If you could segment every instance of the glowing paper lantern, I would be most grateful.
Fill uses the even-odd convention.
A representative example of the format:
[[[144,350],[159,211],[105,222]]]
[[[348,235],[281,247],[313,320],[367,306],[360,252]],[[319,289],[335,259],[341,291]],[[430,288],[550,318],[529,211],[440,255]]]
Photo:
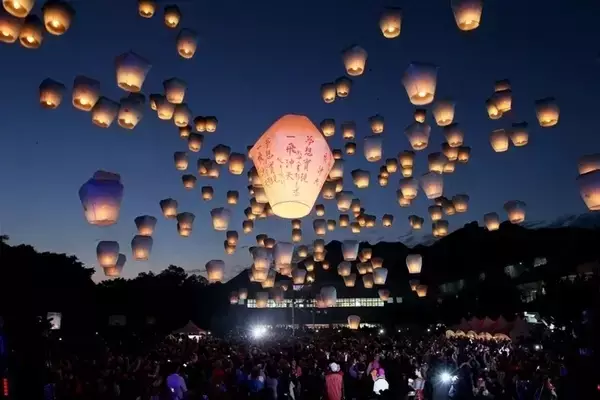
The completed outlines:
[[[430,172],[443,173],[444,167],[448,161],[447,157],[443,154],[439,152],[435,152],[428,155],[428,168]]]
[[[508,150],[509,146],[509,137],[507,133],[504,129],[497,129],[492,132],[490,136],[490,143],[492,147],[495,152],[504,152]]]
[[[417,230],[422,229],[422,226],[424,222],[424,219],[418,216],[414,215],[410,215],[409,218],[409,223],[411,226],[411,228]]]
[[[228,229],[229,223],[231,216],[231,211],[228,209],[220,207],[215,209],[211,210],[211,216],[214,229],[218,231],[224,231]]]
[[[307,271],[302,269],[296,268],[295,267],[292,271],[292,280],[295,285],[303,285],[305,282]]]
[[[102,226],[107,226],[116,223],[118,219],[123,195],[123,187],[118,174],[100,170],[95,172],[92,178],[82,185],[79,191],[79,195],[84,211],[85,217],[90,224]]]
[[[236,246],[238,242],[239,238],[238,232],[236,231],[227,231],[226,236],[226,243],[233,246]]]
[[[157,221],[155,217],[147,215],[143,215],[135,218],[134,222],[138,231],[138,235],[143,236],[150,236],[153,234]]]
[[[374,284],[373,274],[371,273],[366,273],[368,274],[364,274],[362,277],[364,288],[373,288]]]
[[[399,36],[401,31],[402,17],[401,9],[397,8],[387,7],[380,18],[379,25],[382,33],[385,38],[391,39],[395,38]]]
[[[126,97],[121,99],[118,112],[118,124],[123,128],[130,130],[135,128],[143,116],[143,103],[141,103],[135,98]]]
[[[409,254],[406,258],[406,263],[408,270],[409,274],[418,274],[421,272],[422,266],[422,256],[419,254]]]
[[[244,233],[247,234],[252,232],[253,230],[254,224],[252,220],[244,220],[242,224],[242,228]]]
[[[385,160],[387,161],[386,162],[385,166],[388,173],[392,174],[397,172],[398,168],[398,161],[394,158],[389,158]]]
[[[212,133],[216,131],[218,124],[218,119],[214,116],[206,116],[206,132]]]
[[[414,105],[418,106],[430,104],[434,100],[437,80],[437,73],[438,67],[434,65],[421,63],[412,63],[406,70],[402,79],[402,82],[405,88],[410,101]]]
[[[356,125],[354,121],[346,121],[341,124],[342,136],[344,140],[351,140],[355,139],[356,133]]]
[[[239,195],[238,191],[228,191],[226,195],[228,204],[233,205],[237,204],[239,196]]]
[[[383,285],[386,283],[388,272],[387,268],[378,268],[373,270],[373,280],[375,285]]]
[[[174,155],[174,161],[176,169],[182,171],[186,170],[188,167],[188,162],[187,153],[183,152],[175,152]]]
[[[426,195],[428,199],[433,199],[442,195],[443,191],[443,179],[440,173],[433,172],[429,172],[421,176],[420,181],[422,188]]]
[[[194,188],[196,184],[197,179],[194,175],[186,174],[181,177],[184,188],[190,190]]]
[[[414,122],[405,129],[405,133],[411,145],[414,150],[421,150],[425,149],[428,145],[431,129],[429,125],[425,123]]]
[[[335,83],[336,93],[338,97],[343,98],[348,96],[352,86],[352,80],[344,76],[337,79],[336,79]]]
[[[364,49],[357,45],[353,45],[342,52],[343,61],[346,69],[346,73],[351,76],[358,76],[362,75],[365,69],[368,54]]]
[[[466,163],[468,162],[470,158],[471,148],[467,146],[461,146],[458,148],[457,161],[461,163]]]
[[[338,193],[337,193],[336,197],[337,205],[339,211],[344,212],[348,211],[350,208],[353,197],[353,193],[349,191],[342,191]]]
[[[249,153],[256,167],[274,213],[283,218],[299,218],[308,214],[312,208],[331,169],[334,161],[329,147],[325,139],[308,118],[304,116],[288,114],[282,117],[271,126],[261,137]],[[296,165],[300,161],[302,165],[300,173],[296,173]],[[284,173],[282,177],[277,171],[281,168]],[[289,170],[290,174],[284,174]],[[311,160],[306,162],[300,160]]]
[[[356,147],[357,147],[355,142],[349,142],[344,145],[344,148],[347,155],[354,155],[356,152]]]
[[[334,179],[343,178],[344,172],[344,165],[345,161],[341,159],[334,160],[334,161],[333,165],[329,173],[329,178]]]
[[[365,170],[358,169],[354,169],[351,173],[352,178],[354,183],[357,188],[361,189],[368,188],[369,184],[370,176],[370,172]]]
[[[12,15],[18,18],[25,18],[30,13],[33,8],[35,4],[35,0],[3,0],[2,2],[5,10]]]
[[[379,115],[375,115],[370,117],[369,117],[368,121],[372,131],[375,134],[379,134],[383,133],[384,129],[384,117],[383,117]]]
[[[447,157],[448,161],[455,161],[459,158],[458,157],[459,148],[453,147],[451,147],[448,143],[444,142],[443,144],[442,142],[442,150],[443,154]]]
[[[462,31],[470,31],[479,27],[483,8],[483,0],[452,0],[451,5],[458,28]]]
[[[163,84],[165,96],[169,103],[175,104],[179,104],[183,103],[187,87],[186,82],[178,78],[171,78],[164,81],[163,80]]]
[[[16,17],[7,13],[0,12],[0,42],[7,43],[14,43],[19,37],[21,29],[24,21]]]
[[[149,62],[140,56],[133,52],[130,51],[117,57],[115,62],[116,66],[116,78],[119,88],[129,92],[140,92],[147,75],[152,66]]]
[[[97,259],[100,266],[104,268],[110,267],[114,266],[117,262],[119,255],[120,247],[117,241],[100,241],[97,246],[96,251]]]
[[[450,216],[456,214],[456,210],[454,205],[452,202],[448,202],[443,205],[443,210],[446,215]]]
[[[361,227],[358,222],[353,222],[350,224],[351,232],[355,234],[359,234],[361,231]]]
[[[373,135],[365,137],[364,142],[364,154],[367,161],[371,162],[375,162],[381,160],[383,152],[383,141],[381,137]]]
[[[156,4],[154,0],[138,0],[138,9],[139,15],[143,17],[144,18],[150,18],[155,14],[156,10]]]
[[[415,290],[417,294],[417,296],[421,298],[426,296],[427,294],[427,289],[428,289],[427,285],[417,285]]]
[[[579,158],[578,163],[578,170],[580,175],[600,169],[600,153],[591,154],[585,155]]]
[[[104,268],[104,272],[107,277],[117,277],[121,274],[127,259],[125,255],[121,253],[118,257],[116,264],[110,267],[108,267]]]
[[[512,91],[509,89],[505,89],[507,90],[497,91],[492,95],[491,99],[494,103],[499,111],[503,114],[511,110],[512,104]]]
[[[432,109],[433,114],[437,125],[443,127],[450,125],[454,121],[455,107],[455,103],[450,100],[441,100],[435,102]]]
[[[325,286],[320,289],[320,294],[324,301],[326,306],[329,307],[333,307],[336,305],[337,297],[337,291],[335,287],[333,286]]]
[[[333,119],[324,119],[320,124],[320,128],[322,132],[325,137],[330,137],[334,135],[335,133],[335,120]]]
[[[352,273],[348,275],[343,277],[344,283],[346,287],[355,287],[356,283],[356,279],[357,277],[355,273]]]
[[[463,145],[464,138],[464,134],[460,128],[459,129],[458,123],[452,123],[444,127],[444,134],[447,142],[449,146],[455,148]]]
[[[585,203],[587,207],[590,211],[596,211],[600,210],[600,170],[597,169],[592,171],[582,174],[577,177],[577,184],[578,184],[581,196]]]
[[[275,263],[279,265],[284,264],[291,264],[293,256],[294,250],[294,246],[292,243],[284,242],[277,242],[274,249],[274,257]]]
[[[402,167],[410,167],[412,168],[414,164],[415,154],[413,151],[404,151],[398,154],[398,159],[401,166]]]
[[[164,22],[167,27],[171,28],[175,28],[178,26],[181,19],[181,12],[178,6],[174,5],[168,5],[164,7]]]
[[[428,207],[428,211],[430,215],[431,221],[435,221],[439,220],[443,218],[443,211],[442,206],[437,205],[433,205]]]
[[[43,81],[42,82],[39,87],[40,99],[40,104],[43,108],[50,109],[55,109],[61,104],[64,93],[66,89],[63,84],[48,78]]]
[[[325,206],[322,204],[319,204],[315,205],[315,212],[317,216],[324,216],[325,214]]]
[[[558,123],[560,111],[558,105],[554,97],[548,97],[535,102],[536,115],[539,123],[541,127],[550,127],[554,126]]]
[[[343,257],[345,261],[353,261],[357,259],[359,248],[359,242],[355,240],[344,240],[342,243],[342,251]]]
[[[198,43],[199,38],[197,33],[189,29],[182,29],[179,33],[176,40],[176,45],[178,53],[183,58],[187,59],[191,59],[194,55],[197,49]]]
[[[526,204],[521,201],[516,200],[514,201],[509,201],[504,204],[504,208],[508,215],[508,218],[511,223],[516,224],[523,222],[525,220],[526,208]]]
[[[177,227],[180,236],[187,237],[191,234],[193,227],[193,223],[195,219],[195,214],[188,212],[183,212],[176,215],[177,221],[178,222]]]
[[[321,90],[320,88],[322,98],[325,103],[329,104],[334,102],[336,98],[336,87],[334,83],[325,83],[321,85]]]
[[[64,34],[69,28],[75,13],[74,9],[66,2],[59,0],[54,0],[52,1],[46,1],[42,8],[44,23],[47,31],[52,34],[58,36]]]
[[[326,233],[326,221],[323,219],[315,219],[313,222],[313,226],[315,233],[319,236],[324,236]]]
[[[383,301],[387,302],[389,300],[390,296],[390,291],[387,289],[379,289],[378,292],[379,298]]]
[[[206,263],[205,267],[206,267],[208,281],[211,283],[219,282],[223,280],[224,276],[225,263],[221,260],[211,260]]]
[[[188,125],[190,121],[192,113],[186,103],[182,103],[180,104],[176,104],[173,113],[173,120],[176,126],[180,127],[184,127]]]
[[[512,142],[515,147],[521,147],[527,145],[529,136],[528,131],[528,125],[525,121],[520,123],[513,123],[510,132],[510,138]]]
[[[160,201],[160,206],[163,214],[165,218],[170,219],[176,218],[177,214],[178,202],[172,198],[168,198]]]
[[[132,240],[131,244],[132,252],[134,260],[139,261],[144,261],[148,260],[153,244],[153,240],[151,236],[136,235]]]
[[[453,195],[452,202],[457,213],[463,213],[467,211],[468,209],[469,196],[465,194],[458,194],[454,196]]]
[[[448,233],[449,225],[448,221],[444,220],[437,220],[439,221],[435,221],[432,225],[433,235],[435,237],[443,237],[447,235]]]
[[[19,36],[19,41],[22,46],[29,49],[36,49],[40,47],[42,43],[43,39],[43,24],[41,20],[36,16],[32,14],[26,16],[21,28]]]
[[[230,299],[230,304],[238,304],[239,298],[238,293],[235,291],[234,291],[230,293],[229,301]]]
[[[492,99],[487,99],[485,105],[486,103],[486,107],[488,114],[489,118],[493,120],[496,120],[502,117],[502,113],[497,107],[495,103]]]
[[[492,213],[488,213],[484,215],[484,223],[486,227],[489,231],[493,231],[499,229],[500,223],[500,219],[497,213],[493,212]]]
[[[413,178],[402,178],[399,183],[401,193],[403,197],[409,200],[413,199],[417,196],[418,192],[418,181]]]

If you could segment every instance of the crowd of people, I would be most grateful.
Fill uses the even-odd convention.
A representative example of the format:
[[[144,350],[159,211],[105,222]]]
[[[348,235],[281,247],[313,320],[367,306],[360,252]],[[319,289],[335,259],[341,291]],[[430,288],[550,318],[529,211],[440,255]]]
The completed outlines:
[[[554,335],[539,342],[524,341],[519,343],[447,338],[441,332],[397,332],[389,335],[377,330],[365,331],[331,330],[292,332],[288,330],[266,329],[257,334],[239,332],[223,339],[209,336],[200,338],[170,337],[157,341],[132,336],[129,340],[97,337],[96,345],[86,344],[85,351],[75,351],[61,343],[48,358],[48,391],[54,399],[129,400],[236,399],[351,400],[383,398],[396,399],[504,399],[527,400],[588,398],[578,393],[583,372],[578,369],[579,353],[569,348],[568,342]]]

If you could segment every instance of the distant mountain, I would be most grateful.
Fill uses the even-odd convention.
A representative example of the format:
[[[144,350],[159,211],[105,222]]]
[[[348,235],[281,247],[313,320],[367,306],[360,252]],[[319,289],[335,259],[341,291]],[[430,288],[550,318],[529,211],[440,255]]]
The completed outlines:
[[[550,228],[567,227],[574,227],[578,228],[600,230],[600,213],[586,213],[577,215],[573,214],[560,217],[553,221],[542,226]]]

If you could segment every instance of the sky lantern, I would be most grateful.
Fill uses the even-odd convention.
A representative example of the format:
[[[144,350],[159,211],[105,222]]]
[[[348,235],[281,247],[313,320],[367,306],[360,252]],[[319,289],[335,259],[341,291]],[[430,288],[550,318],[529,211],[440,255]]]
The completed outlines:
[[[493,120],[496,120],[501,118],[503,114],[502,113],[497,107],[495,102],[491,99],[487,99],[485,103],[489,118]]]
[[[458,158],[458,153],[459,149],[455,147],[451,147],[447,142],[443,142],[445,143],[442,143],[442,150],[443,154],[447,157],[448,161],[456,161]]]
[[[359,316],[355,315],[351,315],[347,317],[347,318],[349,329],[354,330],[358,330],[360,326],[360,322],[361,320]]]
[[[428,145],[431,129],[429,125],[425,123],[414,122],[405,129],[405,133],[411,145],[414,150],[421,150],[425,149]]]
[[[291,222],[292,229],[301,229],[302,222],[301,219],[292,219]]]
[[[79,195],[84,211],[85,216],[88,222],[93,225],[106,226],[116,223],[119,217],[124,188],[119,174],[99,170],[94,173],[93,177],[83,184],[79,190]]]
[[[344,283],[346,287],[355,287],[356,283],[357,276],[356,273],[352,273],[347,276],[344,276],[343,279]]]
[[[157,101],[159,101],[161,99],[165,98],[162,94],[158,93],[153,93],[148,96],[149,99],[149,103],[151,110],[156,111],[157,111]]]
[[[337,270],[338,274],[343,277],[349,276],[351,272],[351,263],[348,261],[343,261],[338,265]]]
[[[195,129],[199,132],[205,132],[206,130],[206,118],[202,116],[196,116],[193,121]]]
[[[247,288],[242,288],[238,289],[238,295],[240,300],[246,300],[248,296],[248,292]]]
[[[214,229],[218,231],[227,231],[231,217],[231,210],[221,207],[211,210],[211,217]]]
[[[326,222],[324,219],[318,218],[320,219],[315,219],[313,222],[313,228],[315,233],[319,236],[324,236],[326,233]]]
[[[528,126],[527,122],[522,122],[518,123],[513,123],[510,132],[510,138],[512,142],[515,147],[521,147],[527,145],[529,136],[528,130]]]
[[[378,290],[378,293],[379,297],[382,301],[387,302],[389,299],[391,294],[389,290],[384,288],[382,288]]]
[[[183,212],[176,215],[177,220],[177,228],[179,233],[181,237],[186,237],[190,236],[193,228],[193,223],[195,219],[195,214],[188,212]]]
[[[511,223],[516,224],[523,222],[525,219],[526,209],[526,205],[523,201],[514,200],[513,201],[509,201],[504,204],[504,208],[508,215],[508,218]]]
[[[438,67],[432,64],[418,63],[411,63],[408,67],[403,76],[402,81],[410,101],[413,105],[417,106],[428,105],[434,100],[437,80],[437,75]]]
[[[143,116],[143,104],[138,101],[137,99],[128,97],[123,97],[120,102],[118,113],[117,117],[119,126],[126,129],[130,130],[135,128]]]
[[[399,164],[398,160],[397,160],[394,158],[387,158],[385,162],[385,167],[389,174],[392,174],[397,172]]]
[[[216,146],[212,149],[215,160],[215,162],[220,165],[223,165],[227,163],[229,159],[231,152],[231,148],[228,146],[221,144],[220,144]]]
[[[174,219],[177,215],[178,202],[172,198],[168,198],[166,199],[161,200],[159,204],[164,217],[168,219]]]
[[[263,187],[253,187],[254,197],[258,203],[265,204],[269,202],[265,191]]]
[[[332,149],[332,153],[335,161],[336,160],[341,159],[343,157],[343,153],[341,149]]]
[[[445,174],[449,174],[454,172],[455,170],[456,165],[455,161],[448,161],[444,164],[443,171],[441,171]]]
[[[458,148],[457,161],[461,163],[466,163],[469,161],[471,152],[471,148],[468,146],[461,146]]]
[[[342,56],[346,71],[349,76],[359,76],[363,74],[365,70],[368,53],[361,46],[353,45],[346,49],[342,52]]]
[[[403,195],[401,190],[397,190],[396,193],[396,195],[399,206],[404,208],[409,207],[412,203],[412,201],[413,199],[408,198]]]
[[[409,223],[412,229],[417,230],[423,229],[422,228],[424,222],[424,218],[422,218],[416,215],[411,215],[407,218],[409,218]]]
[[[284,264],[291,264],[294,252],[294,244],[287,242],[277,242],[274,248],[274,259],[275,263],[279,265]]]
[[[324,137],[306,116],[288,114],[276,121],[261,137],[253,147],[250,152],[252,160],[255,165],[269,201],[275,215],[284,218],[300,218],[309,214],[334,163],[331,151]],[[301,169],[298,174],[294,163],[300,163]],[[291,172],[286,175],[285,171]],[[284,173],[280,173],[280,168]]]
[[[132,252],[134,260],[139,261],[147,261],[149,258],[153,243],[153,240],[151,236],[136,235],[132,240],[131,244]]]
[[[322,204],[316,204],[314,208],[315,208],[315,212],[317,216],[324,216],[325,214],[325,206]]]
[[[59,0],[53,0],[51,1],[46,1],[42,8],[44,23],[47,31],[52,34],[58,36],[64,34],[69,28],[76,11],[66,2]]]
[[[303,269],[298,268],[294,268],[292,271],[292,280],[294,285],[303,285],[305,282],[307,271]]]
[[[116,78],[118,87],[126,91],[135,93],[140,92],[147,75],[151,68],[152,67],[150,63],[142,57],[131,51],[119,55],[115,60],[116,70]]]
[[[361,231],[361,227],[359,223],[355,221],[350,224],[351,233],[352,232],[354,234],[359,234]]]
[[[409,274],[418,274],[421,272],[422,266],[422,256],[419,254],[409,254],[406,258],[406,263],[408,270]]]
[[[486,227],[489,231],[494,231],[499,229],[500,223],[500,219],[497,213],[493,212],[492,213],[488,213],[484,215],[484,223]]]
[[[187,87],[186,82],[178,78],[174,77],[163,81],[164,93],[166,98],[170,103],[175,104],[179,104],[183,103]]]
[[[436,205],[432,205],[428,207],[428,211],[431,219],[432,221],[436,221],[442,219],[443,217],[443,210],[442,206]]]
[[[491,99],[494,103],[497,109],[503,114],[511,110],[512,106],[512,92],[509,88],[505,90],[497,91],[492,95]]]
[[[326,307],[333,307],[336,305],[337,297],[337,292],[335,287],[333,286],[325,286],[320,289],[320,294],[322,298],[325,303]]]
[[[251,276],[252,280],[251,281],[260,283],[263,282],[268,278],[268,274],[269,270],[267,269],[261,269],[255,268],[257,267],[253,265],[251,268]],[[263,307],[266,307],[266,303],[265,306]],[[258,303],[257,306],[258,308]]]
[[[467,211],[468,209],[468,205],[470,198],[468,195],[464,194],[458,194],[452,197],[452,203],[457,213],[463,213]]]
[[[378,268],[373,270],[373,280],[375,285],[385,285],[387,279],[388,273],[388,272],[387,268]]]
[[[418,193],[418,181],[413,178],[402,178],[399,183],[399,187],[403,197],[410,200],[414,199]]]
[[[426,297],[427,293],[428,287],[427,285],[417,284],[419,285],[416,285],[415,291],[417,294],[417,295],[419,298]]]
[[[321,193],[322,198],[326,200],[331,200],[335,198],[336,192],[336,183],[333,181],[328,181],[324,183]]]
[[[451,123],[444,127],[443,129],[446,140],[449,146],[455,148],[463,145],[464,139],[464,133],[459,127],[458,123]]]
[[[444,189],[442,174],[434,172],[430,172],[423,174],[420,180],[421,185],[428,199],[435,199],[443,194],[443,187]]]
[[[349,226],[350,222],[350,218],[348,214],[340,214],[339,217],[339,227],[344,228]]]
[[[322,252],[314,252],[313,254],[313,258],[315,262],[322,262],[325,258],[327,252],[326,250]]]
[[[193,132],[189,134],[188,139],[188,149],[193,152],[198,152],[201,150],[203,143],[204,139],[204,135],[197,133]]]
[[[36,49],[40,47],[42,43],[43,39],[43,24],[41,20],[36,16],[32,14],[27,16],[22,24],[19,36],[19,40],[21,45],[26,48],[31,49]]]
[[[144,18],[152,18],[156,11],[156,2],[153,0],[138,0],[138,9],[139,15],[143,17]]]
[[[300,245],[297,249],[297,253],[299,257],[304,258],[308,256],[308,246],[304,245]]]
[[[334,179],[343,178],[344,172],[344,165],[345,161],[342,159],[336,159],[338,160],[334,160],[332,167],[329,173],[329,178]]]
[[[352,85],[352,80],[344,76],[341,77],[335,80],[335,83],[336,93],[338,97],[343,98],[348,96],[350,92]]]
[[[35,0],[3,0],[2,2],[5,10],[10,14],[18,18],[25,18],[30,13],[33,8],[35,4]]]
[[[244,154],[234,152],[229,155],[228,160],[229,164],[228,166],[229,172],[235,175],[240,175],[244,172],[246,158]],[[215,157],[216,159],[216,154]]]
[[[242,228],[244,233],[247,234],[252,232],[254,227],[254,224],[252,220],[244,220],[242,224]]]
[[[354,140],[356,136],[356,123],[353,121],[346,121],[341,124],[341,126],[342,136],[344,140]]]
[[[403,151],[398,154],[398,158],[399,162],[402,167],[410,167],[412,168],[414,164],[415,154],[413,151]]]
[[[591,211],[596,211],[600,210],[600,169],[596,169],[582,174],[577,177],[577,181],[582,199],[583,199],[587,207]]]
[[[201,195],[203,200],[205,201],[209,201],[213,199],[214,195],[214,190],[212,186],[203,186],[201,189]]]
[[[345,261],[353,261],[357,259],[359,248],[359,242],[355,240],[344,240],[342,243],[342,254]]]
[[[442,206],[443,208],[444,213],[448,216],[452,216],[452,215],[456,214],[456,210],[454,205],[455,204],[449,201]]]
[[[355,142],[349,142],[344,145],[344,148],[347,155],[353,155],[357,152],[356,151],[357,146]]]
[[[185,152],[175,152],[174,154],[174,158],[175,168],[178,170],[183,171],[187,169],[188,167],[188,162],[187,153]]]
[[[337,225],[336,220],[332,219],[328,219],[327,222],[327,230],[330,231],[334,231]]]
[[[100,98],[100,82],[96,80],[83,76],[77,76],[74,81],[72,95],[72,103],[75,108],[84,111],[90,111]]]
[[[507,132],[503,129],[495,129],[490,135],[490,143],[492,147],[495,152],[504,152],[508,150],[510,142],[509,141],[509,136]]]
[[[438,100],[433,105],[432,112],[438,126],[443,127],[447,126],[453,123],[455,111],[455,102],[450,100]]]
[[[189,124],[192,114],[190,109],[187,104],[183,103],[179,104],[176,104],[174,109],[173,116],[173,120],[176,126],[181,127],[187,126]]]
[[[104,272],[107,277],[117,277],[121,275],[122,271],[127,260],[126,256],[124,254],[120,253],[118,256],[117,263],[112,266],[103,268]]]
[[[175,112],[175,104],[169,102],[166,97],[162,96],[156,99],[156,105],[157,117],[162,120],[171,120]],[[178,127],[181,129],[186,128],[188,125]],[[188,137],[191,132],[189,130],[186,137]],[[181,132],[180,130],[180,138],[181,136]]]
[[[446,156],[440,152],[429,153],[427,158],[428,160],[428,168],[430,172],[434,172],[443,173],[444,167],[448,160]]]
[[[548,97],[543,99],[535,101],[536,116],[541,127],[552,127],[558,123],[560,111],[557,103],[554,97]]]
[[[145,236],[152,236],[157,222],[157,220],[155,217],[148,215],[143,215],[135,218],[134,222],[138,231],[138,235]]]
[[[184,188],[190,190],[194,188],[196,184],[197,180],[196,176],[190,174],[186,174],[181,177]]]
[[[372,116],[368,118],[368,120],[371,130],[374,134],[379,134],[383,133],[384,129],[384,117],[380,115],[377,114]]]
[[[119,255],[120,248],[118,242],[114,241],[100,241],[97,246],[96,251],[97,259],[100,266],[104,268],[110,267],[114,266],[117,262]]]
[[[579,158],[578,163],[578,171],[580,175],[600,169],[600,153],[595,153],[593,154],[588,154],[583,156]]]
[[[19,37],[22,26],[24,21],[10,14],[4,12],[0,9],[0,42],[7,43],[14,43]]]
[[[372,273],[367,273],[362,276],[362,277],[363,282],[364,288],[370,289],[368,288],[373,288],[374,284],[374,280],[373,275]]]
[[[337,205],[339,211],[344,212],[348,211],[350,208],[353,197],[353,193],[350,191],[343,191],[338,193],[337,193],[336,197]]]
[[[379,269],[383,267],[383,259],[380,257],[369,257],[370,261],[371,261],[372,269]]]
[[[325,103],[329,104],[334,102],[336,98],[336,88],[335,83],[328,82],[330,83],[325,83],[321,85],[321,90],[320,88],[322,98]]]
[[[381,31],[384,37],[388,39],[392,39],[396,38],[401,34],[402,15],[401,8],[387,7],[383,12],[380,18],[379,25]]]
[[[189,29],[182,29],[179,33],[176,40],[176,45],[179,55],[183,58],[187,59],[191,59],[194,55],[197,49],[198,43],[199,38],[197,33]]]
[[[216,131],[218,124],[218,119],[214,116],[207,116],[205,117],[206,121],[206,132],[210,133],[214,133]]]
[[[61,104],[66,88],[63,84],[54,80],[48,78],[41,82],[39,87],[40,99],[40,104],[43,108],[50,109],[55,109]]]
[[[458,28],[462,31],[470,31],[479,27],[483,8],[483,0],[452,0],[451,5]]]
[[[302,241],[302,230],[299,228],[295,228],[293,229],[292,230],[292,242],[297,243]]]
[[[268,249],[273,249],[275,246],[277,242],[274,238],[268,237],[264,239],[264,247]]]
[[[181,11],[177,5],[168,5],[164,7],[164,21],[165,25],[169,28],[175,28],[179,25],[181,18]]]
[[[371,162],[375,162],[381,160],[383,152],[383,141],[381,137],[376,135],[373,135],[365,137],[364,142],[364,154],[367,161]]]
[[[354,169],[351,173],[352,178],[355,186],[359,189],[361,189],[368,188],[370,179],[370,172],[365,170],[358,169]]]
[[[225,263],[221,260],[209,260],[205,265],[208,281],[211,283],[221,282],[224,278]]]
[[[381,187],[385,187],[388,185],[389,181],[389,174],[380,174],[382,173],[378,174],[378,182]]]
[[[334,135],[335,133],[335,120],[333,119],[325,119],[320,123],[320,127],[321,131],[325,137],[330,137]]]
[[[324,260],[321,262],[321,266],[323,270],[329,270],[330,266],[330,264],[328,260]]]
[[[435,221],[432,225],[432,232],[434,237],[438,238],[446,236],[448,234],[449,226],[449,222],[446,220],[437,220],[439,221]]]

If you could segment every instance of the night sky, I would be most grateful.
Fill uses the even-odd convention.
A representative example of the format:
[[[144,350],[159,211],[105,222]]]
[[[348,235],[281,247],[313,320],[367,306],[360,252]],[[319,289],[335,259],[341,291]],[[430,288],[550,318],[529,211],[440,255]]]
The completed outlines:
[[[2,123],[0,127],[0,233],[10,235],[12,244],[27,243],[39,250],[72,253],[89,266],[96,266],[95,251],[98,240],[118,240],[128,260],[122,275],[129,278],[148,270],[158,271],[173,263],[187,269],[203,268],[208,259],[225,259],[231,277],[250,262],[247,247],[255,244],[255,234],[266,233],[277,239],[290,241],[291,222],[274,217],[256,222],[253,234],[242,235],[243,209],[247,206],[246,173],[235,177],[222,167],[219,180],[198,179],[196,190],[186,192],[173,162],[173,152],[188,150],[172,121],[160,121],[148,106],[143,119],[133,132],[114,125],[108,130],[93,126],[90,114],[72,108],[69,90],[58,110],[43,110],[38,103],[38,85],[48,77],[64,83],[70,91],[75,75],[84,75],[101,81],[102,95],[117,100],[127,94],[116,86],[114,57],[131,49],[149,60],[153,66],[143,86],[144,94],[162,92],[162,80],[176,76],[188,82],[186,101],[195,115],[216,115],[220,122],[216,133],[206,135],[202,152],[190,154],[190,173],[196,173],[196,158],[212,156],[211,148],[222,142],[242,153],[282,114],[305,113],[317,125],[323,118],[335,118],[338,127],[331,148],[343,147],[339,124],[347,120],[357,121],[357,155],[346,158],[345,190],[353,190],[371,215],[395,214],[394,228],[363,230],[360,240],[400,240],[409,232],[408,214],[425,216],[424,233],[430,233],[429,202],[421,191],[410,208],[399,208],[395,194],[401,174],[392,174],[387,188],[377,186],[378,163],[367,163],[362,154],[362,139],[371,133],[366,118],[377,113],[385,117],[384,159],[410,147],[403,129],[413,121],[413,108],[400,81],[405,68],[413,61],[436,63],[439,67],[436,98],[451,97],[456,101],[455,119],[465,131],[465,144],[472,147],[471,161],[445,177],[445,196],[466,192],[471,197],[469,213],[448,217],[452,230],[495,210],[505,220],[504,201],[517,199],[527,202],[527,220],[550,220],[565,214],[587,212],[575,182],[579,155],[600,151],[598,126],[600,82],[598,4],[590,0],[571,2],[554,0],[486,1],[480,29],[462,33],[456,26],[448,0],[416,0],[393,3],[378,1],[305,0],[300,3],[270,0],[189,1],[178,4],[183,14],[181,26],[198,31],[202,38],[194,59],[179,58],[174,44],[178,30],[167,29],[162,20],[162,7],[152,20],[139,17],[135,1],[107,0],[74,1],[77,14],[69,32],[59,37],[47,34],[39,50],[28,50],[17,44],[0,46]],[[126,188],[119,223],[106,229],[87,224],[77,192],[98,168],[119,173]],[[350,96],[327,105],[320,99],[320,85],[345,75],[340,51],[355,43],[368,50],[367,73],[355,79]],[[228,257],[223,250],[224,232],[213,231],[209,210],[225,205],[226,190],[239,190],[241,200],[235,208],[230,228],[239,230],[241,239],[236,254]],[[130,242],[136,232],[134,218],[145,213],[159,217],[150,261],[132,262]],[[495,154],[489,143],[490,131],[521,121],[530,122],[530,140],[527,146]],[[496,121],[489,120],[483,103],[493,92],[495,80],[510,78],[513,92],[513,114]],[[158,202],[168,196],[179,200],[179,210],[196,213],[193,235],[187,239],[177,235],[176,222],[163,219]],[[556,96],[561,112],[557,127],[541,129],[535,119],[534,100],[549,96]],[[402,35],[395,40],[384,39],[377,23],[384,6],[403,7]],[[427,171],[427,153],[440,150],[442,131],[427,112],[432,131],[429,147],[417,155],[415,178]],[[358,167],[371,170],[371,188],[364,190],[354,189],[348,172]],[[215,199],[203,203],[199,188],[206,184],[215,187]],[[305,244],[314,240],[311,215],[303,220]],[[326,240],[351,238],[348,229],[328,233]],[[326,201],[327,219],[339,216],[334,201]],[[102,279],[101,270],[93,278]]]

